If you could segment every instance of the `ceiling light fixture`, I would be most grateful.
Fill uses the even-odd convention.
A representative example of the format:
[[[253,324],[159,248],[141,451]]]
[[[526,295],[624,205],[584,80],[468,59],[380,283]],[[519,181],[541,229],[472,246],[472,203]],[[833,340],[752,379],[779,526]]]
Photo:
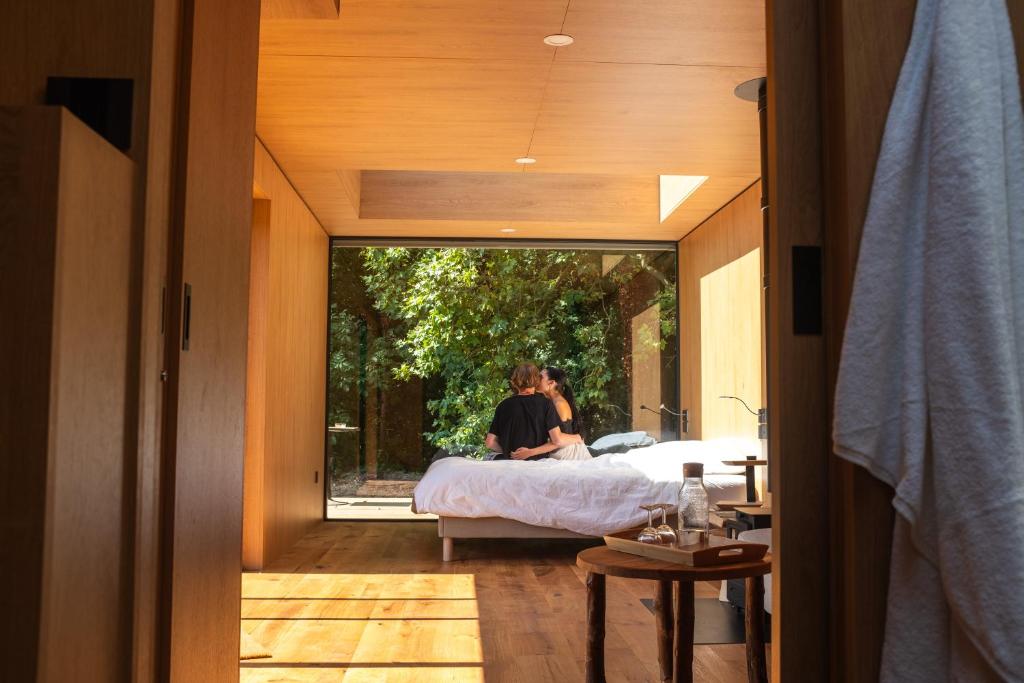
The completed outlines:
[[[515,159],[515,163],[520,164],[527,165],[536,163],[536,159],[528,156],[526,156]]]
[[[574,38],[570,35],[558,33],[546,36],[543,40],[544,43],[550,46],[557,47],[564,47],[574,43]]]
[[[515,228],[506,227],[501,229],[500,228],[500,232],[505,233],[512,233],[517,232]]]

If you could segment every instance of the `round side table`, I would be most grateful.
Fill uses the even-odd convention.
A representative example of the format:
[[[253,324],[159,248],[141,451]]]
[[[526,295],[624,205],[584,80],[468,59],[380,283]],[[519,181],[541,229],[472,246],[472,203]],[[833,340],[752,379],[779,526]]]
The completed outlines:
[[[694,626],[694,582],[745,578],[746,582],[746,599],[745,620],[748,682],[753,683],[767,683],[763,628],[763,576],[771,571],[770,557],[753,562],[717,565],[710,567],[693,567],[646,558],[601,547],[583,550],[577,556],[577,566],[587,572],[587,632],[586,683],[601,683],[605,682],[604,663],[605,614],[605,576],[656,581],[655,611],[661,680],[666,683],[690,683],[693,679],[692,669]],[[673,609],[673,583],[677,584]]]

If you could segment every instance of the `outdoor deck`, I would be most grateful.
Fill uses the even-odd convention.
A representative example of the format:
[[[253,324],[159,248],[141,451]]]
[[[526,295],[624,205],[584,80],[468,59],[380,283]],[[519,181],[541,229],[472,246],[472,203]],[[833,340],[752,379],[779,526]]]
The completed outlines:
[[[332,520],[425,521],[432,521],[437,519],[436,515],[412,513],[411,507],[413,491],[418,481],[414,480],[364,479],[358,486],[350,485],[346,493],[330,496],[327,500],[327,519]]]
[[[464,542],[459,549],[460,561],[440,563],[440,542],[433,524],[386,522],[342,523],[325,521],[265,572],[243,574],[242,628],[273,654],[272,658],[241,662],[241,682],[320,681],[503,682],[558,683],[582,680],[585,633],[585,591],[583,573],[575,567],[575,554],[593,541],[492,540]],[[642,581],[608,580],[607,680],[646,682],[658,679],[654,618],[640,600],[653,596],[653,587]],[[695,650],[695,679],[708,683],[736,683],[747,680],[744,645],[696,645]],[[714,597],[718,586],[699,584],[697,597]]]
[[[436,515],[412,513],[411,507],[412,497],[383,497],[354,496],[350,497],[332,497],[327,500],[327,519],[343,521],[364,520],[391,521],[432,521],[437,519]]]

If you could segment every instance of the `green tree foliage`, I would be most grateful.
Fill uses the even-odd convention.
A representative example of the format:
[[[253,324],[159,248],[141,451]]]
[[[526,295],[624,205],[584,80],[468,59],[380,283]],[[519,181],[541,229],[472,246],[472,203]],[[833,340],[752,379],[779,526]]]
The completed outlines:
[[[530,361],[564,368],[572,379],[577,401],[592,427],[621,419],[608,405],[621,400],[623,341],[621,313],[615,299],[622,286],[647,267],[642,258],[633,258],[603,276],[600,254],[585,251],[541,250],[369,248],[362,250],[362,278],[368,298],[384,323],[366,351],[366,372],[385,387],[389,379],[440,378],[445,387],[441,397],[428,401],[434,429],[425,435],[436,446],[479,445],[493,415],[494,406],[508,394],[508,373],[518,362]],[[353,318],[341,307],[332,311],[332,347],[354,356],[349,343],[339,337],[354,334]],[[660,277],[664,284],[650,303],[667,304],[675,298],[675,284]],[[663,333],[675,325],[674,304],[671,315],[662,320]],[[332,359],[332,367],[355,375],[356,369]],[[344,329],[335,340],[334,320]]]

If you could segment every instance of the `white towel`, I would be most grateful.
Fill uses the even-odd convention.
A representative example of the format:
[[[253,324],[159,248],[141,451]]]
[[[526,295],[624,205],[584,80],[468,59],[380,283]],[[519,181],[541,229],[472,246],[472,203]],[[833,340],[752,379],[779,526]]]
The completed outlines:
[[[883,681],[1024,680],[1024,358],[1024,137],[1018,76],[1005,0],[919,0],[912,37],[889,113],[863,235],[836,393],[834,436],[836,452],[894,487],[896,512],[882,676]]]

